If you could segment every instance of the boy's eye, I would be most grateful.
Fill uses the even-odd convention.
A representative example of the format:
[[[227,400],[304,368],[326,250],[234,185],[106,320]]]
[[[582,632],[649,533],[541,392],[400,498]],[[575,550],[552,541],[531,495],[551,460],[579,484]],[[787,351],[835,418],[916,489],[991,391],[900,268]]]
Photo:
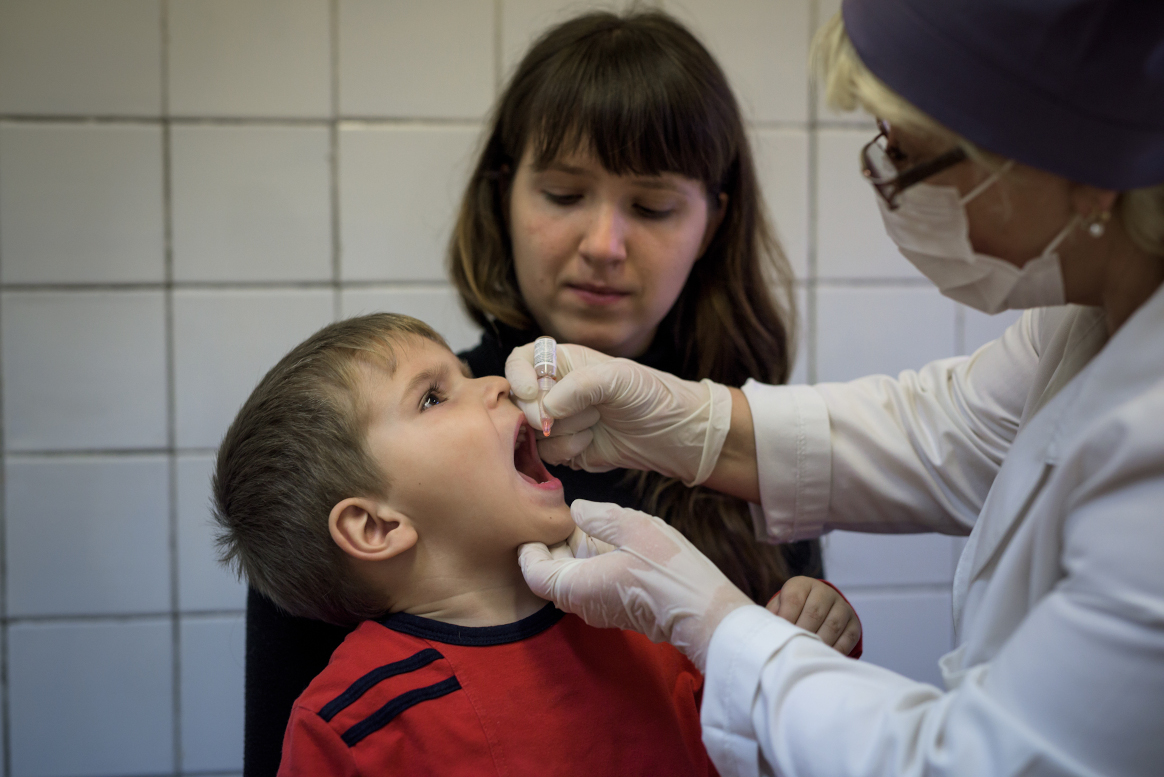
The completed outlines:
[[[445,401],[443,396],[434,390],[430,390],[422,398],[421,409],[426,410]]]

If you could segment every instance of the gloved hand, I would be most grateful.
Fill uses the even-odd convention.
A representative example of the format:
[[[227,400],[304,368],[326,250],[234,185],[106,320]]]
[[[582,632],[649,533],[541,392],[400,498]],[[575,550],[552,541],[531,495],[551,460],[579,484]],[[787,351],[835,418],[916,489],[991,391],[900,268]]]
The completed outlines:
[[[694,383],[622,358],[611,357],[583,346],[564,344],[557,347],[558,382],[544,397],[545,412],[555,419],[551,437],[538,441],[539,455],[547,462],[595,472],[624,468],[656,471],[682,480],[688,486],[700,484],[712,474],[730,427],[732,398],[729,389],[708,379]],[[533,366],[533,343],[515,349],[507,359],[506,374],[512,392],[534,430],[542,427],[537,402],[537,381]]]
[[[599,503],[578,499],[570,506],[573,520],[592,542],[576,536],[552,551],[540,542],[522,545],[518,554],[524,577],[535,594],[552,601],[564,611],[577,614],[590,625],[601,628],[614,627],[638,631],[656,642],[668,641],[687,655],[703,672],[712,634],[727,613],[753,603],[680,533],[656,517],[608,503]],[[586,559],[569,553],[569,543],[579,548]]]

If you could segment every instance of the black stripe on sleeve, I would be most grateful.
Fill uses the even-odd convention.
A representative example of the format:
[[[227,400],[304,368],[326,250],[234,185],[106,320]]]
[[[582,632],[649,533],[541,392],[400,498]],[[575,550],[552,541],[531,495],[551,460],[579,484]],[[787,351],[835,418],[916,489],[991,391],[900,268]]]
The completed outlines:
[[[341,737],[350,748],[369,735],[384,727],[400,714],[416,704],[441,697],[461,688],[458,678],[454,676],[441,682],[404,693],[390,701],[366,719],[348,729]]]
[[[326,722],[330,722],[335,715],[356,701],[366,692],[380,682],[394,676],[418,670],[443,657],[440,652],[432,648],[427,648],[406,659],[376,668],[355,681],[349,688],[322,708],[318,714]]]

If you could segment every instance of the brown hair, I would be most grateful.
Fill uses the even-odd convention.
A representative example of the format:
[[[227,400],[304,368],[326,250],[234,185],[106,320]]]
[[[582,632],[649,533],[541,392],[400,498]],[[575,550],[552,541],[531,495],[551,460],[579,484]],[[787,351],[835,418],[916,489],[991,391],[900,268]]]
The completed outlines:
[[[344,625],[383,614],[382,597],[364,589],[351,573],[349,559],[332,539],[327,522],[332,507],[347,497],[385,497],[389,484],[365,446],[369,409],[361,397],[361,365],[393,372],[396,367],[395,349],[406,336],[424,337],[448,348],[443,338],[425,324],[408,316],[380,313],[329,324],[288,353],[267,373],[240,409],[219,447],[213,482],[214,515],[219,528],[217,539],[220,562],[231,566],[255,588],[289,613]]]
[[[768,224],[740,111],[722,70],[698,40],[672,17],[653,11],[626,14],[594,13],[579,16],[547,31],[531,46],[495,107],[491,128],[465,192],[450,247],[450,275],[470,316],[485,328],[495,320],[523,330],[535,325],[517,286],[505,209],[509,182],[529,143],[535,166],[544,167],[563,153],[586,145],[613,174],[676,173],[702,182],[711,201],[726,193],[727,213],[704,254],[696,263],[657,336],[671,338],[681,361],[679,376],[741,386],[749,377],[776,384],[787,379],[791,358],[793,310],[790,268]],[[777,591],[789,573],[780,549],[757,543],[745,502],[653,474],[636,476],[643,509],[659,514],[683,532],[741,588],[759,602]]]

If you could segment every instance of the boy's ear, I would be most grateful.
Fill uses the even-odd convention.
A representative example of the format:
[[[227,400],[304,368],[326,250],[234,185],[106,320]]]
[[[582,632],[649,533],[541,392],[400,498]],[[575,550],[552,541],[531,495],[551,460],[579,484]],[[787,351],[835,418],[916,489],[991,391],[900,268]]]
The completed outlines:
[[[360,560],[371,561],[383,561],[394,557],[413,548],[417,541],[417,533],[410,519],[405,515],[373,499],[353,497],[341,501],[334,506],[329,516],[329,530],[333,540],[348,555]]]

